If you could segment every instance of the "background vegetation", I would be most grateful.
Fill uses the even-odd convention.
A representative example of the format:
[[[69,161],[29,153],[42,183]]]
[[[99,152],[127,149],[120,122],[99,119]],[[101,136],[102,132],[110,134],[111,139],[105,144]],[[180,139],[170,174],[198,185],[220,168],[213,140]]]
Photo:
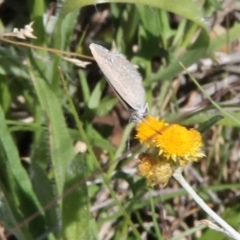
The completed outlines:
[[[122,106],[102,75],[92,57],[88,46],[92,41],[108,48],[115,47],[133,63],[138,65],[144,81],[150,113],[173,122],[180,122],[189,127],[201,127],[205,145],[206,158],[200,162],[188,166],[185,170],[185,176],[205,201],[230,224],[239,231],[240,221],[240,160],[240,142],[239,138],[240,114],[240,82],[239,71],[240,55],[239,35],[240,29],[239,18],[239,2],[232,0],[217,1],[209,0],[196,2],[189,0],[157,0],[116,2],[100,4],[96,1],[65,0],[64,2],[52,2],[40,0],[24,1],[8,1],[0,5],[1,33],[11,32],[14,27],[20,29],[34,20],[33,33],[38,39],[20,39],[1,36],[0,60],[0,239],[7,239],[182,239],[227,239],[224,235],[197,225],[197,221],[207,217],[173,179],[165,188],[148,189],[144,180],[136,173],[136,164],[137,154],[143,150],[134,137],[133,125],[128,125],[129,114]],[[81,60],[93,63],[84,68],[75,65],[64,57],[75,58],[81,56]],[[187,68],[191,76],[180,66],[179,61]],[[199,87],[194,84],[192,77],[199,83]],[[130,137],[130,149],[127,149],[127,142]],[[219,114],[224,118],[219,121]],[[79,54],[74,56],[70,52]],[[131,128],[133,133],[129,136]]]

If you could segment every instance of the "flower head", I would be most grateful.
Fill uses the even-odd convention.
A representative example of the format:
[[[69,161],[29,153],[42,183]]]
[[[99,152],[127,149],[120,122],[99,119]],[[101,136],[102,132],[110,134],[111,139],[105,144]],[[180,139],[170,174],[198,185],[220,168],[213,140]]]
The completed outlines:
[[[156,118],[152,117],[148,117],[138,124],[136,137],[142,142],[146,144],[148,148],[151,147],[155,147],[159,149],[159,155],[162,155],[164,158],[174,160],[172,161],[177,162],[182,166],[190,162],[196,161],[204,156],[205,156],[202,151],[203,144],[201,134],[197,130],[193,129],[188,129],[184,127],[177,124],[169,124],[165,122]]]
[[[177,164],[166,159],[153,152],[150,153],[148,152],[140,154],[137,168],[140,175],[146,178],[148,186],[152,187],[158,184],[162,184],[164,188],[166,186],[169,180],[177,168]]]
[[[202,149],[203,144],[202,143],[202,138],[199,132],[194,129],[188,129],[182,126],[175,124],[168,126],[164,132],[156,137],[156,145],[160,150],[159,154],[162,155],[168,159],[171,159],[176,162],[178,161],[181,166],[189,162],[197,161],[204,156]]]
[[[187,164],[189,162],[197,161],[205,155],[202,151],[203,144],[201,134],[194,129],[188,129],[177,124],[171,124],[167,123],[163,120],[149,116],[138,124],[136,137],[143,143],[147,146],[147,151],[139,156],[138,169],[139,174],[145,177],[149,186],[153,186],[157,184],[161,184],[166,185],[176,169]]]

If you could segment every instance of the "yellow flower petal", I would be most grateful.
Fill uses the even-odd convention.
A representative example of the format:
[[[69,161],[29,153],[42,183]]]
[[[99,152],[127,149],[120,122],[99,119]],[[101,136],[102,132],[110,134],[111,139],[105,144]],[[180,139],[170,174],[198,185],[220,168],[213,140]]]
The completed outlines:
[[[176,162],[177,160],[181,165],[185,165],[188,162],[198,161],[197,160],[202,157],[205,156],[202,152],[203,143],[202,142],[202,138],[200,133],[194,129],[188,129],[182,126],[175,124],[168,126],[162,133],[156,136],[155,140],[156,146],[161,149],[161,154],[167,158],[171,159]]]
[[[137,129],[137,133],[136,137],[138,138],[140,142],[146,144],[148,147],[156,145],[155,144],[155,139],[158,134],[160,134],[160,131],[165,128],[168,124],[163,120],[160,120],[154,117],[148,116],[142,121],[138,124]]]

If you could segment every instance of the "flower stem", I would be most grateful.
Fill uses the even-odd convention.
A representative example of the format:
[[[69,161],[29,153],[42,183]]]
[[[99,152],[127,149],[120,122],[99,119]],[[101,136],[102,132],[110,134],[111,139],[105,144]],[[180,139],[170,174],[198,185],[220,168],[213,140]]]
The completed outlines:
[[[193,189],[188,183],[182,175],[182,168],[178,168],[173,175],[174,177],[189,194],[202,209],[213,219],[226,231],[229,236],[235,239],[240,240],[240,234],[227,223],[218,215],[205,203],[202,199]]]

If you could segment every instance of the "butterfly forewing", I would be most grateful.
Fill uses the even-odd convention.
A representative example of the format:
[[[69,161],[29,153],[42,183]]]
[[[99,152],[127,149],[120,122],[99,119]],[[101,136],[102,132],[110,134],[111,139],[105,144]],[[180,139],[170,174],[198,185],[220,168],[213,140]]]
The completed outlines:
[[[142,84],[142,77],[134,67],[125,57],[125,56],[119,53],[112,53],[106,49],[99,45],[91,43],[90,47],[91,51],[100,68],[106,77],[109,83],[122,100],[126,102],[128,106],[137,112],[143,113],[146,109],[145,96],[145,91]]]

